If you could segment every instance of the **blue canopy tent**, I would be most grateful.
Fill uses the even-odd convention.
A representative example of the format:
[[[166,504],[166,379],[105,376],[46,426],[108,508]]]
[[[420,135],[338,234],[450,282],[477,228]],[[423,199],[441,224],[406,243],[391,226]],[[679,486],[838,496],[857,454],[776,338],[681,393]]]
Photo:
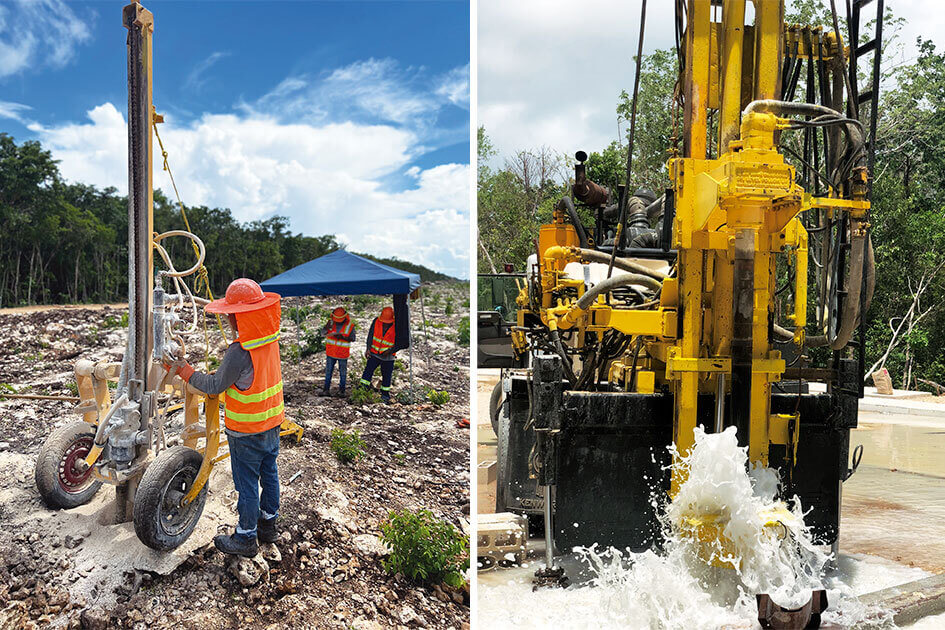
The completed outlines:
[[[261,283],[264,290],[277,293],[284,297],[372,294],[377,295],[407,295],[421,285],[420,275],[402,271],[364,258],[343,250],[338,250],[302,264]]]
[[[412,345],[410,338],[410,314],[407,296],[421,286],[420,275],[403,271],[362,257],[343,250],[338,250],[292,268],[261,283],[263,290],[277,293],[284,297],[344,295],[393,295],[394,301],[396,339],[394,349],[410,348],[410,368],[411,396],[413,392]]]

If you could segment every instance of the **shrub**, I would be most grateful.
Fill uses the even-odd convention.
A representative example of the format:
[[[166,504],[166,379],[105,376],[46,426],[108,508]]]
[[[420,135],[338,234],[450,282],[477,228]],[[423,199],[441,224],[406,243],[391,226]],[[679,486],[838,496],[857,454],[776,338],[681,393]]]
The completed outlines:
[[[392,574],[401,573],[414,580],[432,583],[443,583],[457,588],[465,585],[465,571],[469,568],[468,538],[450,524],[437,518],[429,510],[421,509],[415,512],[405,510],[401,512],[391,511],[387,519],[381,526],[381,539],[391,550],[390,555],[381,561],[385,570]]]
[[[120,316],[110,315],[105,318],[103,325],[107,329],[128,328],[129,315],[128,312],[123,312]]]
[[[401,404],[413,404],[417,401],[417,397],[414,391],[412,391],[409,387],[399,391],[396,395],[396,400]]]
[[[449,392],[445,390],[439,391],[435,389],[430,389],[427,393],[427,399],[438,407],[450,401],[450,396]]]
[[[302,326],[299,341],[299,351],[302,358],[314,355],[324,351],[325,347],[325,339],[320,330],[316,331],[312,331]]]
[[[354,388],[348,398],[349,403],[359,405],[380,403],[380,396],[371,388],[359,385]]]
[[[364,450],[365,442],[361,439],[360,432],[356,430],[349,433],[339,428],[336,428],[331,431],[331,439],[330,446],[339,461],[345,465],[363,457],[365,453]]]
[[[468,316],[460,320],[458,328],[457,340],[460,346],[464,347],[468,347],[470,343],[470,322]]]
[[[447,297],[445,305],[445,310],[444,312],[446,316],[451,316],[454,311],[453,307],[454,301],[454,297]]]

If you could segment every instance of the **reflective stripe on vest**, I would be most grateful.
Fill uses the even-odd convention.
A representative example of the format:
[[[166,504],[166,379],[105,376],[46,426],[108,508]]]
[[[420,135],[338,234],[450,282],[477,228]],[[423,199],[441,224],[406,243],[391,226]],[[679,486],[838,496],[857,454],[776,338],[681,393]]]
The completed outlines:
[[[378,319],[373,329],[373,336],[372,340],[371,351],[379,355],[392,347],[395,342],[395,328],[392,323],[386,334],[378,335],[383,329],[383,323]]]
[[[241,391],[233,385],[226,389],[224,418],[226,429],[241,433],[260,433],[280,425],[284,418],[283,385],[278,343],[280,306],[278,302],[269,308],[237,315],[237,324],[240,329],[255,332],[249,340],[240,340],[241,346],[249,352],[253,366],[253,380],[249,388]]]
[[[333,358],[340,359],[349,359],[351,342],[328,336],[326,339],[326,355]],[[349,319],[339,332],[332,331],[329,335],[336,334],[342,336],[348,336],[351,332],[353,328],[353,322]]]
[[[280,338],[280,331],[278,330],[270,335],[252,340],[241,342],[242,347],[247,350],[251,350],[262,346],[277,340]]]

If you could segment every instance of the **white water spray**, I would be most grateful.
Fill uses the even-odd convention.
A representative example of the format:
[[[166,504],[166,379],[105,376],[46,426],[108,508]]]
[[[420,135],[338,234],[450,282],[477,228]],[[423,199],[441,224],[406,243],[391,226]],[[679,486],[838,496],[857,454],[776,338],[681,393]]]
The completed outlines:
[[[480,583],[480,620],[488,627],[571,628],[645,628],[669,630],[758,628],[755,594],[768,593],[777,604],[791,607],[805,604],[813,589],[827,588],[829,607],[822,621],[849,628],[892,628],[889,616],[858,603],[851,587],[838,578],[824,577],[828,554],[813,543],[809,529],[804,524],[801,503],[795,499],[793,510],[784,513],[783,527],[766,528],[758,515],[781,505],[776,500],[779,481],[775,470],[757,467],[747,470],[747,450],[738,446],[734,427],[713,435],[696,428],[694,449],[676,461],[688,474],[673,503],[663,506],[661,519],[666,540],[662,552],[633,553],[595,547],[574,550],[590,569],[591,581],[566,589],[541,589],[532,593],[529,577],[534,568],[519,570],[519,578],[494,587]],[[725,523],[724,536],[733,544],[713,550],[717,560],[728,560],[736,569],[718,566],[706,561],[705,546],[680,532],[676,524],[688,514],[718,514]],[[653,501],[666,502],[661,490],[655,491]]]

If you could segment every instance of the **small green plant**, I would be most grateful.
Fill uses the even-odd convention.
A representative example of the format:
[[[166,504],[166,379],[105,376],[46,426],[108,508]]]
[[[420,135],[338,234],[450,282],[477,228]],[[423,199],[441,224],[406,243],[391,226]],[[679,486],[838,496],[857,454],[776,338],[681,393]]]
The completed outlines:
[[[380,396],[372,389],[368,387],[359,385],[354,388],[348,398],[349,403],[357,405],[374,404],[380,402]]]
[[[390,555],[381,561],[384,568],[390,574],[402,573],[413,580],[436,584],[441,582],[457,588],[465,584],[465,572],[469,566],[469,539],[449,523],[437,518],[429,510],[421,509],[415,512],[407,510],[401,512],[391,511],[386,521],[381,524],[381,539],[391,550]]]
[[[468,347],[470,343],[470,322],[468,317],[465,317],[460,320],[458,327],[457,340],[460,346],[464,347]]]
[[[128,312],[123,312],[120,316],[112,315],[107,316],[103,322],[103,326],[108,329],[127,328],[129,315]]]
[[[325,347],[325,339],[320,331],[312,331],[302,326],[299,343],[300,352],[302,358],[314,355],[324,351]]]
[[[406,453],[393,453],[393,457],[395,461],[398,465],[405,465],[406,461]]]
[[[444,313],[447,316],[451,316],[454,311],[454,297],[447,297],[446,299]]]
[[[428,324],[433,328],[438,329],[446,328],[444,327],[448,326],[446,322],[432,322]]]
[[[107,380],[106,382],[108,389],[112,390],[116,390],[118,385],[117,381]]]
[[[39,361],[43,359],[44,355],[40,351],[35,353],[29,354],[24,356],[24,359],[31,362],[35,361]]]
[[[4,391],[10,393],[17,393],[17,390],[11,385],[7,383],[0,383],[0,391]]]
[[[347,432],[340,428],[336,428],[331,431],[331,437],[330,446],[337,458],[341,463],[346,464],[353,462],[363,457],[365,453],[364,451],[365,443],[362,439],[359,430],[354,430],[351,432]]]
[[[440,407],[450,401],[450,395],[448,391],[444,390],[439,391],[432,387],[426,394],[427,399],[435,405]]]
[[[415,393],[409,387],[404,389],[403,389],[396,394],[396,400],[401,404],[409,405],[417,402],[417,397]]]
[[[280,352],[281,352],[283,361],[288,361],[295,362],[299,360],[300,356],[300,352],[299,347],[291,343],[280,344]]]
[[[79,392],[77,383],[73,382],[67,382],[66,385],[67,388],[70,392],[72,396],[78,396]]]
[[[213,371],[219,368],[221,362],[219,358],[214,355],[210,355],[206,362],[209,371]]]
[[[394,372],[403,371],[405,368],[405,364],[400,358],[394,360]]]

